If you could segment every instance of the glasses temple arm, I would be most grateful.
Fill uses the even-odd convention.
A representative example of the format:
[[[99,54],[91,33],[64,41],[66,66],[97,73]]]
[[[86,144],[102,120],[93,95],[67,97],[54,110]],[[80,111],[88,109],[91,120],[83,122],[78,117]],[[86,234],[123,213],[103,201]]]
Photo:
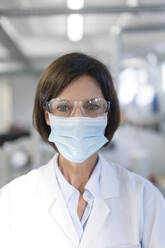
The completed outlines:
[[[46,104],[46,110],[50,113],[51,113],[50,106],[50,104],[47,100],[45,106]]]
[[[110,101],[107,101],[107,105],[106,112],[108,112],[110,108]]]

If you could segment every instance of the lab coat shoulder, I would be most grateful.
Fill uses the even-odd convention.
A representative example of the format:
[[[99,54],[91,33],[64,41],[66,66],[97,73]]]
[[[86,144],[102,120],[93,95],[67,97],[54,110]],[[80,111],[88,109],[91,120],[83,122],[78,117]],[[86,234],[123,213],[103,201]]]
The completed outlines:
[[[33,170],[28,173],[13,180],[6,185],[1,188],[0,191],[0,224],[1,227],[2,223],[9,226],[11,221],[11,215],[12,207],[15,204],[19,203],[19,204],[21,208],[21,203],[25,202],[25,199],[27,202],[27,199],[31,198],[33,193],[35,192],[35,189],[37,185],[37,178],[38,178],[37,174],[38,174],[37,170]]]
[[[118,164],[110,162],[110,163],[104,161],[104,163],[108,165],[110,169],[109,171],[109,177],[111,176],[110,173],[112,172],[110,172],[112,169],[115,173],[115,176],[119,185],[119,190],[121,194],[126,192],[127,190],[127,194],[132,194],[135,196],[134,194],[138,195],[141,199],[143,202],[143,199],[145,203],[154,199],[160,200],[164,203],[165,201],[161,193],[158,188],[154,185],[147,179],[142,176],[135,173],[126,168],[123,167]],[[107,172],[108,174],[108,169]]]
[[[53,158],[46,164],[41,166],[40,168],[31,170],[31,171],[26,174],[19,177],[18,177],[7,184],[0,189],[0,219],[2,220],[1,216],[7,216],[9,217],[5,219],[9,219],[11,215],[12,210],[15,208],[21,209],[21,207],[26,207],[26,203],[28,203],[28,205],[33,204],[33,200],[36,196],[40,188],[41,193],[46,188],[44,187],[46,182],[50,182],[50,180],[54,181],[53,169],[53,165],[52,161],[55,159]],[[4,222],[7,223],[7,221]]]
[[[27,215],[28,207],[33,201],[33,197],[37,187],[38,183],[38,170],[34,169],[25,175],[19,177],[13,180],[6,185],[1,188],[0,191],[0,233],[2,234],[0,240],[0,246],[5,247],[3,248],[13,247],[17,247],[12,244],[13,240],[11,237],[12,237],[12,228],[14,220],[20,215],[21,217],[22,218]]]
[[[1,201],[8,196],[8,197],[17,196],[21,196],[26,195],[27,198],[29,194],[30,196],[32,192],[33,193],[37,185],[38,179],[38,172],[36,168],[28,173],[15,179],[14,179],[6,185],[1,188],[0,191],[0,199]]]
[[[165,227],[165,200],[163,196],[157,187],[153,185],[150,181],[143,177],[132,172],[127,169],[120,166],[112,163],[108,165],[112,168],[115,172],[118,184],[120,195],[120,203],[125,205],[122,207],[128,209],[131,217],[131,211],[135,210],[134,216],[136,216],[137,226],[138,226],[139,240],[141,240],[142,247],[151,247],[149,248],[161,247],[161,248],[165,247],[165,237],[164,233]]]
[[[119,165],[114,163],[110,163],[109,165],[115,172],[117,180],[119,187],[120,196],[132,196],[134,199],[137,198],[137,200],[142,207],[147,209],[151,204],[153,205],[157,204],[162,206],[165,211],[165,200],[162,194],[158,188],[154,185],[147,179],[142,176],[135,173]]]

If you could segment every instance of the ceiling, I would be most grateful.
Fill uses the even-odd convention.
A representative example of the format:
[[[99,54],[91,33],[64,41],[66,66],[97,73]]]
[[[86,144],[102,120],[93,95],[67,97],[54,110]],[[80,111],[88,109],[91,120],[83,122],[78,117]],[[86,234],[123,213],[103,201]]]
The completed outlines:
[[[152,52],[161,60],[164,59],[165,49],[165,0],[139,0],[135,6],[131,6],[132,0],[101,0],[85,0],[83,9],[77,10],[68,9],[65,0],[49,0],[45,1],[33,0],[0,0],[0,75],[7,75],[11,73],[18,73],[24,71],[39,72],[53,60],[58,56],[73,51],[81,51],[93,55],[102,59],[108,64],[113,63],[114,53],[119,52],[121,59],[130,57],[139,56],[143,57]],[[79,41],[75,42],[69,40],[67,36],[67,16],[76,13],[83,14],[84,32],[83,38]]]

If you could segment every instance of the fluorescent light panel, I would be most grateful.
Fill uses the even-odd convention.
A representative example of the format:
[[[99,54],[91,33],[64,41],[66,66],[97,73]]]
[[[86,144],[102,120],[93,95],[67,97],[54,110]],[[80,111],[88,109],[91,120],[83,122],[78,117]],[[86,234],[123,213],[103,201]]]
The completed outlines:
[[[80,9],[84,7],[84,0],[67,0],[67,7],[70,9]]]
[[[139,0],[127,0],[126,3],[127,5],[131,7],[135,7],[139,5]]]
[[[83,16],[79,14],[71,14],[73,15],[69,15],[67,21],[67,34],[68,38],[72,41],[78,41],[82,39],[83,35]]]

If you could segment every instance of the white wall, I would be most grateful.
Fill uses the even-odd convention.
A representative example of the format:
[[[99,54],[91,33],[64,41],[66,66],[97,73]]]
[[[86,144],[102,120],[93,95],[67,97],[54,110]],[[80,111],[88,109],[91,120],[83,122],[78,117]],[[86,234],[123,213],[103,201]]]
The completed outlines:
[[[11,124],[12,120],[12,90],[10,86],[7,81],[8,80],[2,79],[0,81],[0,133],[3,133],[7,131]]]
[[[12,90],[13,100],[12,110],[13,112],[13,117],[12,121],[14,125],[18,125],[26,128],[27,127],[31,127],[32,119],[32,112],[33,108],[35,91],[39,78],[29,75],[22,76],[24,75],[20,76],[14,77],[13,78],[9,78],[8,81],[10,85]]]

